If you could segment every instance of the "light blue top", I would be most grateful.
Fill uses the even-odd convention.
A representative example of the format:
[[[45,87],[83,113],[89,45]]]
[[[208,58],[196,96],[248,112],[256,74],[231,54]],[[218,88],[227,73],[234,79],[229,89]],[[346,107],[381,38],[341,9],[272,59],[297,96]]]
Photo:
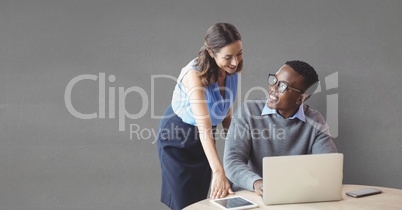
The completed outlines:
[[[233,73],[235,74],[227,75],[225,83],[225,98],[223,98],[220,92],[217,82],[205,87],[205,95],[207,106],[209,110],[210,116],[211,121],[213,126],[215,126],[222,122],[226,116],[236,97],[237,92],[238,78],[238,73]],[[199,67],[194,66],[196,59],[194,59],[182,69],[180,74],[177,80],[177,83],[173,92],[172,103],[171,101],[172,108],[176,115],[178,115],[184,122],[195,126],[196,124],[193,113],[190,106],[189,97],[183,88],[182,81],[183,77],[192,69],[199,71]]]
[[[292,116],[286,119],[293,119],[297,118],[306,123],[305,116],[303,109],[303,104],[301,104],[297,112]],[[267,105],[268,101],[266,101],[265,105],[262,111],[261,116],[269,114],[275,114],[279,117],[281,117],[283,118],[277,111],[276,109],[270,109]]]

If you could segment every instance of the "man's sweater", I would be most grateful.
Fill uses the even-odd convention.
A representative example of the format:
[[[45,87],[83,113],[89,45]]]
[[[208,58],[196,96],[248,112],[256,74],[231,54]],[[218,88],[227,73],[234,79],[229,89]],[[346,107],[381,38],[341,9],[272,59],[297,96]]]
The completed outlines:
[[[297,155],[308,154],[331,153],[336,153],[337,149],[329,133],[328,127],[322,115],[317,111],[312,109],[307,105],[302,106],[305,115],[306,123],[297,118],[291,119],[286,119],[276,114],[261,115],[263,109],[267,100],[253,100],[255,101],[247,102],[237,109],[233,116],[226,140],[225,145],[223,161],[226,175],[233,184],[232,190],[246,189],[254,192],[253,183],[257,180],[262,178],[262,157],[273,156]]]

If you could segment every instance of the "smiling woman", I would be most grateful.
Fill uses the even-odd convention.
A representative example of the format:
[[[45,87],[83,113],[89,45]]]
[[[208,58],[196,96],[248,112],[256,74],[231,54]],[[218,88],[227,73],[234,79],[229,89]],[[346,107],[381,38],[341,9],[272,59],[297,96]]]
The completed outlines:
[[[241,71],[243,67],[242,52],[242,46],[241,37],[234,26],[230,24],[218,23],[208,29],[207,33],[205,37],[205,41],[199,53],[198,58],[196,64],[199,68],[199,74],[201,78],[204,85],[210,85],[216,81],[220,72],[222,72],[217,70],[223,70],[229,73],[233,73]],[[221,36],[224,34],[226,36]]]
[[[166,110],[160,123],[157,141],[162,173],[162,184],[161,201],[172,209],[180,209],[206,198],[211,182],[211,198],[217,198],[224,197],[232,192],[217,151],[215,144],[216,126],[221,123],[226,131],[229,127],[232,115],[232,105],[237,95],[238,75],[243,66],[241,37],[234,25],[227,23],[217,23],[208,29],[205,37],[205,41],[197,57],[184,67],[178,77],[171,104]],[[174,133],[179,135],[165,135]]]

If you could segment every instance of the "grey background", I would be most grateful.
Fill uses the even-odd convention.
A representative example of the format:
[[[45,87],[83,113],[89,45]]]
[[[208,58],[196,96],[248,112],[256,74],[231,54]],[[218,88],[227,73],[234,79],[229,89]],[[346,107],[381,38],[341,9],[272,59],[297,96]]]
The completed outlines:
[[[253,87],[266,88],[265,78],[268,73],[274,72],[287,60],[298,59],[306,61],[315,67],[320,75],[322,91],[314,95],[308,104],[318,109],[326,116],[336,104],[327,103],[327,96],[331,95],[339,98],[339,129],[334,142],[345,156],[344,183],[375,185],[402,189],[402,144],[401,135],[402,73],[400,66],[402,55],[402,1],[395,0],[375,1],[282,1],[167,1],[77,0],[0,0],[0,209],[61,209],[167,209],[159,202],[160,174],[156,145],[150,132],[156,130],[160,121],[151,115],[161,115],[170,100],[175,81],[164,78],[152,81],[152,75],[168,75],[177,77],[181,68],[197,55],[207,28],[217,22],[229,22],[234,24],[243,36],[244,66],[240,92],[235,107],[245,100],[264,96],[264,92]],[[99,75],[99,73],[116,76],[116,82],[106,82],[106,88],[115,87],[116,118],[109,119],[108,98],[106,96],[106,118],[85,120],[76,118],[68,112],[64,99],[65,88],[73,78],[83,74]],[[126,131],[118,131],[119,96],[117,92],[119,87],[126,89],[135,85],[147,93],[149,106],[145,115],[139,119],[126,119]],[[84,80],[74,86],[71,97],[75,109],[83,113],[98,112],[98,81]],[[125,105],[128,112],[138,114],[144,102],[138,93],[127,94]],[[142,137],[130,136],[129,127],[132,123],[142,130]],[[325,83],[325,77],[338,73],[332,85]],[[222,156],[224,140],[217,138],[218,150]]]

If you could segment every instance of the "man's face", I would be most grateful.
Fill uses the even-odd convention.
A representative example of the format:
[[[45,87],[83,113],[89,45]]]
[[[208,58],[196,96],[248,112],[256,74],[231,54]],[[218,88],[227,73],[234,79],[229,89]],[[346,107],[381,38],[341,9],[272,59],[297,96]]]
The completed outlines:
[[[277,110],[279,114],[286,118],[293,116],[302,102],[301,93],[291,89],[292,88],[287,88],[285,92],[281,93],[277,90],[279,82],[286,83],[288,87],[292,87],[300,90],[304,90],[305,86],[303,82],[304,80],[303,76],[302,76],[295,71],[288,65],[283,65],[276,74],[276,78],[278,79],[278,83],[273,86],[269,86],[269,93],[267,105],[269,108]]]

